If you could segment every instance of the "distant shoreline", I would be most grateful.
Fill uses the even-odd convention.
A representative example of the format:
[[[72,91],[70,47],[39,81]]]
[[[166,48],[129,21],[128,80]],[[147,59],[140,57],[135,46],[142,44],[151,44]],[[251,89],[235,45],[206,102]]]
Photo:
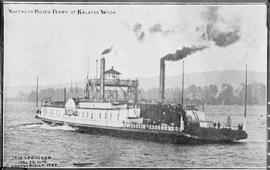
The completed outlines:
[[[21,102],[7,101],[4,100],[3,103],[4,106],[6,104],[4,103],[9,104],[31,104],[35,105],[37,103],[33,102]],[[218,106],[230,106],[228,107],[237,106],[237,107],[240,106],[244,106],[242,105],[236,105],[238,104],[230,105],[222,105],[218,104],[216,105],[205,105],[205,107]],[[256,107],[266,107],[266,105],[248,105],[246,106],[253,107],[253,106]],[[202,106],[199,107],[202,108]]]

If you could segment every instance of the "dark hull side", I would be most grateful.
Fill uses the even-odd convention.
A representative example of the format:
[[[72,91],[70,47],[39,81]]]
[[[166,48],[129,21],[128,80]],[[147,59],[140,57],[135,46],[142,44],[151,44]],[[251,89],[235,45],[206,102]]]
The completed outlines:
[[[64,124],[77,128],[77,130],[84,133],[88,133],[98,135],[104,135],[116,137],[119,137],[127,139],[132,139],[150,141],[162,143],[185,144],[183,145],[205,144],[229,143],[233,143],[235,142],[233,141],[237,139],[229,138],[224,138],[220,139],[214,138],[206,138],[195,136],[190,136],[190,135],[186,133],[167,131],[162,131],[146,129],[141,129],[123,128],[119,128],[87,125],[83,124],[79,124],[64,122],[53,120],[38,117],[36,118],[40,119],[46,123],[50,123],[49,124],[53,123],[62,125]]]

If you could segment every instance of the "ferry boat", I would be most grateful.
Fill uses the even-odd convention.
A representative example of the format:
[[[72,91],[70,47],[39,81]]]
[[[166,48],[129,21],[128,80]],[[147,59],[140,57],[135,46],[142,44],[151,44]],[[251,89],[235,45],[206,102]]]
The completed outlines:
[[[165,69],[162,64],[160,79],[160,93],[161,99],[157,102],[148,103],[139,101],[139,80],[124,80],[119,77],[120,73],[112,68],[105,72],[105,57],[100,58],[100,78],[87,79],[85,91],[86,95],[82,98],[72,98],[59,102],[54,102],[47,100],[42,103],[41,107],[37,109],[36,117],[46,123],[53,124],[68,125],[77,129],[78,131],[101,135],[106,135],[118,137],[166,143],[183,144],[197,144],[220,143],[232,143],[247,138],[247,133],[241,128],[235,129],[231,128],[215,127],[209,121],[205,121],[205,117],[204,112],[200,112],[194,108],[184,109],[182,104],[172,104],[164,102],[164,91]],[[38,84],[37,86],[37,100],[38,98]]]

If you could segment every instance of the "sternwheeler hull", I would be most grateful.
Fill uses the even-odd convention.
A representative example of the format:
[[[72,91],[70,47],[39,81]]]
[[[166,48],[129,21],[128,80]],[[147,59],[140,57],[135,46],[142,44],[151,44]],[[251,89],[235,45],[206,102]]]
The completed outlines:
[[[98,126],[86,124],[82,124],[67,122],[56,120],[49,119],[41,117],[36,117],[46,123],[51,124],[68,125],[75,128],[80,132],[98,135],[103,135],[123,138],[128,139],[132,139],[150,141],[162,143],[183,144],[183,145],[206,144],[218,144],[231,143],[235,143],[235,141],[241,139],[245,139],[246,137],[245,135],[246,133],[241,136],[237,135],[238,136],[231,136],[231,138],[225,138],[223,137],[222,139],[216,138],[215,139],[211,138],[205,138],[193,135],[187,134],[189,133],[175,132],[158,130],[142,129],[131,128],[121,127],[116,127]]]

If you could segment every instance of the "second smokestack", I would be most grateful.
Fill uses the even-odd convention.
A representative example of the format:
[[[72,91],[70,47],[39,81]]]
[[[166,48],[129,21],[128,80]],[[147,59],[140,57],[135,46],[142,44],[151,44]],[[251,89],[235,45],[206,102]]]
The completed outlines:
[[[105,69],[105,58],[101,58],[100,61],[100,98],[103,99],[104,99],[105,85],[104,87],[105,75],[104,77]]]

